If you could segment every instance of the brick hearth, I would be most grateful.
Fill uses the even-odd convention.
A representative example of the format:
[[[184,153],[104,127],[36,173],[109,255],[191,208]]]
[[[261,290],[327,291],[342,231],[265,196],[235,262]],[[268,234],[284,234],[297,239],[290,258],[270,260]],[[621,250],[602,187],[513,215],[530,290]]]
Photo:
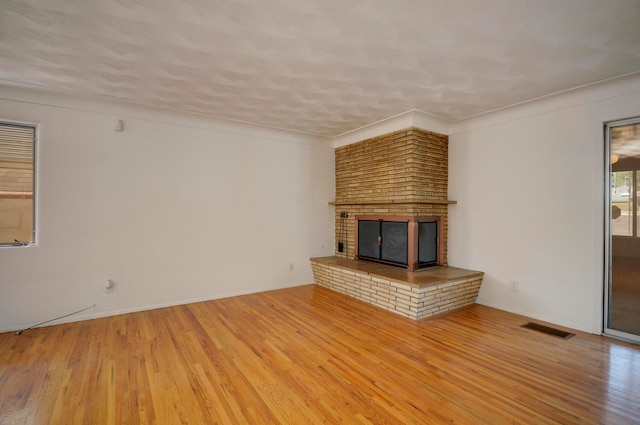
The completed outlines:
[[[417,320],[474,303],[479,291],[483,276],[482,272],[467,270],[451,267],[439,267],[412,272],[384,265],[332,256],[311,259],[315,282],[320,285],[398,314]]]

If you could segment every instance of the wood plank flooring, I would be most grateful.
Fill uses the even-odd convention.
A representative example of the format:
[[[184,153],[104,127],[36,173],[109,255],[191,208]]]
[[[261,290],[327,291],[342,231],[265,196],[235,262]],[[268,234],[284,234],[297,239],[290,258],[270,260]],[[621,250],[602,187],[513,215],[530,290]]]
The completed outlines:
[[[530,319],[478,305],[416,322],[315,285],[300,287],[36,329],[17,335],[10,333],[0,334],[0,424],[429,424],[450,423],[473,424],[640,424],[640,346],[580,332],[568,341],[519,327]]]

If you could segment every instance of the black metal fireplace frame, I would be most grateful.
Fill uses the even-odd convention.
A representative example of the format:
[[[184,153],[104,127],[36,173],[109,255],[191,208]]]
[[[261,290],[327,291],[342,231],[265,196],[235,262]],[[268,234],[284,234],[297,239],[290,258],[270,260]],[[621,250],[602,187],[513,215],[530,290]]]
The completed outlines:
[[[355,217],[355,226],[354,230],[355,238],[355,259],[376,262],[401,267],[406,267],[408,271],[412,272],[421,268],[444,265],[443,232],[444,232],[443,219],[441,216],[395,216],[373,215],[359,215]],[[359,235],[360,221],[371,221],[386,222],[407,223],[407,259],[406,264],[395,261],[388,261],[383,258],[377,258],[359,254]],[[436,234],[436,261],[425,263],[419,261],[419,237],[418,232],[420,223],[432,223],[435,222],[437,227]]]

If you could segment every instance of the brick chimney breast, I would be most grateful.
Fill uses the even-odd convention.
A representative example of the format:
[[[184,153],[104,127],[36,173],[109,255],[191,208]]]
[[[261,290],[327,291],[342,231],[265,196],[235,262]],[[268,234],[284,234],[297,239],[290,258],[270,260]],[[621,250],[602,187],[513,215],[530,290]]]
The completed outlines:
[[[446,265],[447,229],[447,205],[456,202],[447,200],[448,188],[448,136],[413,127],[407,129],[389,133],[335,149],[336,182],[335,219],[336,242],[335,255],[354,259],[355,227],[354,217],[358,215],[421,216],[442,216],[443,234],[444,265]],[[343,242],[343,252],[338,251],[338,242]],[[348,212],[348,218],[341,218],[341,212]]]

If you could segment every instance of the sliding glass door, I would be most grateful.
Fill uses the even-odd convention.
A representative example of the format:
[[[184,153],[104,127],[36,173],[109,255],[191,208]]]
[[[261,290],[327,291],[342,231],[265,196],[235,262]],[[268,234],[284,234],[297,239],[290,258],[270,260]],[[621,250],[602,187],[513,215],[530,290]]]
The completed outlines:
[[[608,181],[607,204],[606,290],[605,299],[605,334],[640,341],[640,116],[639,118],[609,123],[606,130]]]

